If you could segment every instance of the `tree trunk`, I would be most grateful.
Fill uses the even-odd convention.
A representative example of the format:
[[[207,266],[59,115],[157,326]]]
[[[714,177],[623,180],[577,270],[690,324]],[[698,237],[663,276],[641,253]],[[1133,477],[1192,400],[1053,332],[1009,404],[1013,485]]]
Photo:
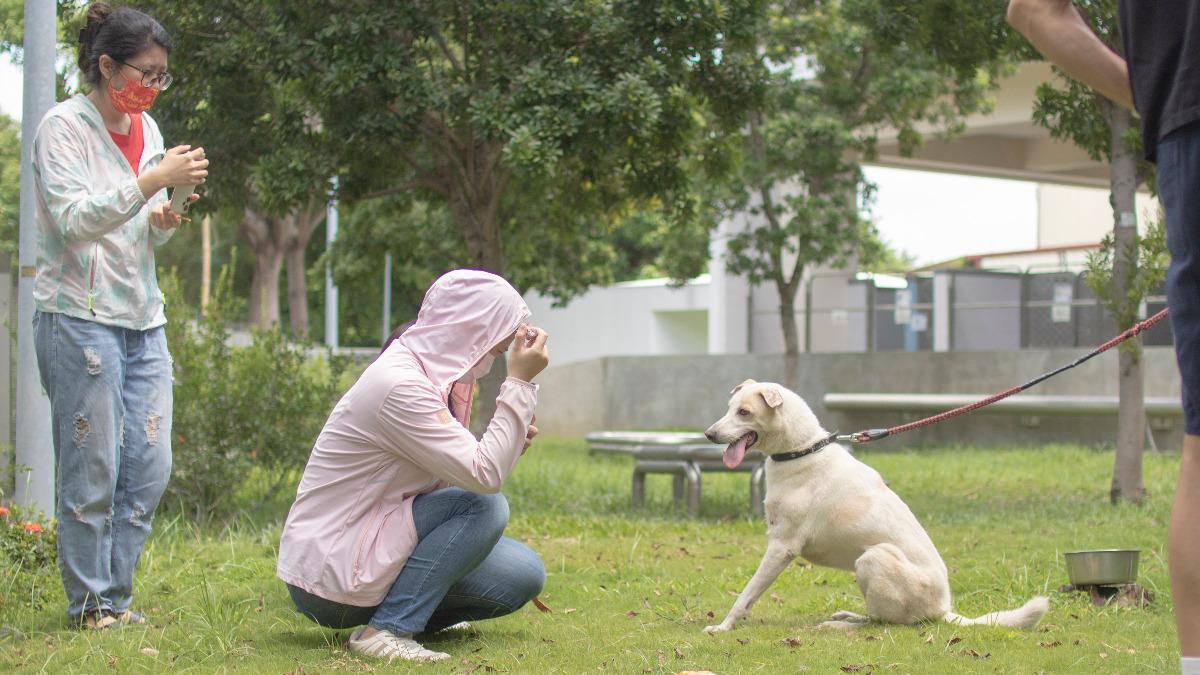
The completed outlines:
[[[799,352],[799,344],[795,313],[795,289],[785,284],[776,283],[776,287],[780,297],[780,312],[784,341],[784,351],[785,355],[793,357],[797,356]]]
[[[255,250],[256,258],[250,293],[250,309],[249,320],[251,325],[257,328],[265,329],[278,324],[280,317],[280,309],[278,284],[282,263],[282,252],[272,246]]]
[[[307,337],[309,328],[309,318],[307,300],[306,270],[305,257],[306,240],[303,245],[293,245],[288,248],[285,255],[286,263],[288,303],[290,326],[294,337],[303,339]]]
[[[1134,338],[1127,347],[1123,345],[1119,357],[1119,404],[1117,444],[1110,498],[1113,503],[1123,500],[1139,504],[1145,495],[1142,477],[1142,456],[1144,448],[1145,413],[1144,402],[1144,379],[1140,349],[1140,338]],[[1114,265],[1113,272],[1114,294],[1119,302],[1129,302],[1127,292],[1136,271],[1136,256],[1128,254],[1135,245],[1136,229],[1135,195],[1136,185],[1136,157],[1123,138],[1131,126],[1132,113],[1120,106],[1108,104],[1107,109],[1110,125],[1112,157],[1111,162],[1111,195],[1114,217]],[[1119,313],[1136,321],[1136,307]],[[1118,326],[1122,330],[1130,328],[1131,324]]]
[[[299,211],[287,219],[291,225],[286,232],[285,258],[287,269],[288,305],[291,330],[295,337],[305,339],[308,335],[310,322],[308,308],[307,285],[306,249],[313,232],[323,217],[322,209],[316,208],[306,208]]]
[[[260,212],[248,206],[244,211],[241,232],[255,254],[255,265],[251,283],[250,296],[249,319],[251,325],[257,328],[264,329],[278,324],[280,315],[278,284],[282,264],[283,252],[278,243],[278,219]]]

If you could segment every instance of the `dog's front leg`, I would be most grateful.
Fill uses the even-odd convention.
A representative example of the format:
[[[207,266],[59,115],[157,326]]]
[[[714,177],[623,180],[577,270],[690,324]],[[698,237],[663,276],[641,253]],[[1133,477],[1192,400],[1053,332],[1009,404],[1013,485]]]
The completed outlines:
[[[731,630],[737,622],[746,616],[755,602],[795,557],[784,544],[769,541],[767,549],[757,570],[724,619],[720,624],[705,627],[705,633],[713,634]]]

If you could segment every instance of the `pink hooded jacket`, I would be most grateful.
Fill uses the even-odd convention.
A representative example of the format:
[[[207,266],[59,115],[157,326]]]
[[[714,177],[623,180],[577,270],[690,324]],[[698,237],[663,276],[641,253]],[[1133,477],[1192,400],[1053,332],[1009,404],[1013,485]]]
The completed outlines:
[[[502,278],[482,271],[456,270],[441,276],[427,291],[415,323],[372,364],[334,407],[315,443],[282,532],[276,575],[287,583],[328,600],[356,606],[376,606],[387,593],[418,541],[412,518],[413,497],[449,485],[480,493],[497,493],[519,459],[535,407],[538,386],[509,377],[500,388],[495,416],[478,442],[467,428],[473,379],[468,371],[491,349],[529,320],[530,312],[518,292]]]

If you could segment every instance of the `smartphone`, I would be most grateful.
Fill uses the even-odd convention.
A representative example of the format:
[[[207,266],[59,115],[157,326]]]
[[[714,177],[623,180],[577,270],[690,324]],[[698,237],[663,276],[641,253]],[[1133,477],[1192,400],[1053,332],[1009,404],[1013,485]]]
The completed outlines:
[[[190,197],[195,191],[196,186],[192,185],[176,186],[172,191],[170,207],[173,212],[177,214],[182,215],[186,213],[190,202]]]

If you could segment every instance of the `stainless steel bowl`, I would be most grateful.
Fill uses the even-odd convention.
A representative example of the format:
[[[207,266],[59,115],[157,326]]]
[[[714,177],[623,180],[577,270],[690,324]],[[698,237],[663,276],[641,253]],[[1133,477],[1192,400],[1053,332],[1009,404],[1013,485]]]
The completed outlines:
[[[1119,549],[1103,549],[1068,552],[1064,553],[1069,581],[1073,586],[1100,585],[1116,585],[1134,583],[1137,577],[1139,550]]]

